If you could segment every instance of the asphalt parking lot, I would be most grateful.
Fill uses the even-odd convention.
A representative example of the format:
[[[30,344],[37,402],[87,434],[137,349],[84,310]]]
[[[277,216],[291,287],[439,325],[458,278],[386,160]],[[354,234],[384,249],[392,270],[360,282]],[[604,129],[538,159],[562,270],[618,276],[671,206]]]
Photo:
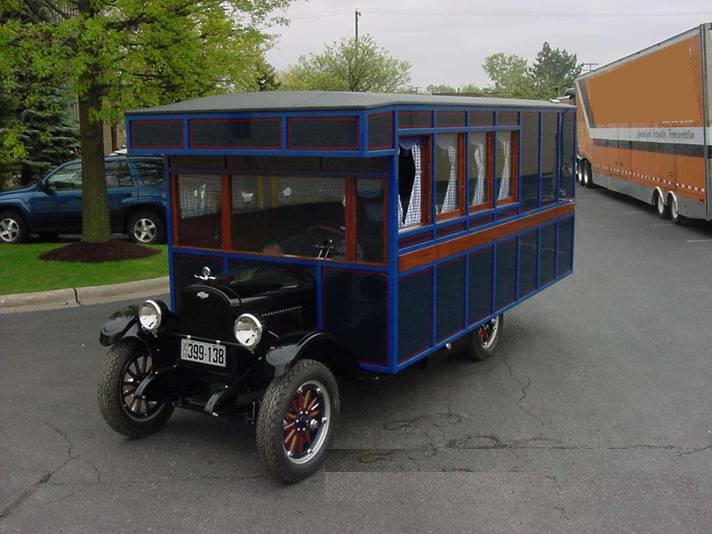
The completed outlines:
[[[111,431],[100,417],[95,400],[95,383],[105,350],[97,341],[99,325],[117,304],[0,316],[0,532],[104,532],[127,531],[179,532],[230,531],[285,532],[419,531],[445,532],[712,532],[712,227],[702,224],[675,227],[641,204],[603,190],[578,190],[575,274],[515,309],[506,317],[505,334],[496,357],[476,364],[458,354],[373,384],[344,384],[342,419],[323,471],[305,482],[286,487],[274,482],[258,464],[252,428],[242,423],[177,411],[163,431],[144,440],[128,440]]]

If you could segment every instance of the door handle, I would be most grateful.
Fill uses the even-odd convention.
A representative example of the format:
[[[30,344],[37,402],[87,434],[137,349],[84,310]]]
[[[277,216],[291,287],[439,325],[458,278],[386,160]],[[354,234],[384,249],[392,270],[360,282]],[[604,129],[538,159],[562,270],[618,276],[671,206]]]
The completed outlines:
[[[129,198],[133,196],[133,193],[127,192],[122,194],[122,197],[127,198]]]

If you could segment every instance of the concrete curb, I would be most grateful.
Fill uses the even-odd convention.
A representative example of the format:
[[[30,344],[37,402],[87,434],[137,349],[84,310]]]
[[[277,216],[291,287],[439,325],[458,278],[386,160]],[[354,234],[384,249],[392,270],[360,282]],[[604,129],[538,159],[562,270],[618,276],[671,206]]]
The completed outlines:
[[[169,280],[167,276],[158,278],[108,285],[61,289],[41,292],[5,295],[0,296],[0,314],[20,312],[58,309],[140,298],[153,295],[165,294],[169,292]]]

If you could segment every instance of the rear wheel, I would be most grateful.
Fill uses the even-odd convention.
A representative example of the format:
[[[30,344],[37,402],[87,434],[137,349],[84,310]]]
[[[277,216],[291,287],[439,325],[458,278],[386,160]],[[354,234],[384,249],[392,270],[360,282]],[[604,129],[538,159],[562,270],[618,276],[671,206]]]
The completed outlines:
[[[175,409],[172,403],[153,401],[138,397],[135,393],[141,381],[152,373],[154,368],[151,356],[144,346],[124,339],[110,349],[100,375],[97,391],[98,402],[101,414],[110,427],[119,433],[132,438],[144,437],[157,431],[164,425]]]
[[[129,217],[128,228],[129,238],[134,242],[142,244],[155,244],[165,242],[165,226],[160,216],[155,212],[148,210],[139,210]]]
[[[22,243],[27,237],[27,227],[21,215],[14,211],[4,211],[0,213],[0,242],[10,244]]]
[[[582,177],[583,181],[583,185],[588,188],[591,188],[593,185],[592,171],[590,163],[588,160],[583,160],[583,175]]]
[[[577,160],[577,170],[576,174],[577,180],[579,184],[583,184],[583,160]]]
[[[665,202],[664,194],[656,193],[655,198],[655,203],[656,211],[659,217],[663,219],[667,219],[669,215],[669,206]]]
[[[299,361],[286,373],[274,379],[268,387],[262,401],[256,431],[257,449],[262,462],[277,478],[286,483],[298,482],[316,472],[322,463],[339,414],[339,392],[335,377],[327,367],[317,361],[305,359]]]
[[[673,223],[677,225],[681,225],[684,224],[684,217],[679,213],[679,209],[677,201],[674,196],[670,195],[668,203],[669,203],[670,217]]]
[[[491,357],[495,352],[503,331],[503,326],[504,320],[502,314],[486,322],[470,334],[469,343],[469,354],[471,358],[477,361],[482,361]]]

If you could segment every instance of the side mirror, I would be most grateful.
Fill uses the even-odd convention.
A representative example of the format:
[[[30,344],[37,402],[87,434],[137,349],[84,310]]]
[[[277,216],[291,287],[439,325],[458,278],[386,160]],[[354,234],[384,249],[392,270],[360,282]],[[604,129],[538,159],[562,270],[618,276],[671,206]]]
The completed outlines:
[[[43,192],[48,195],[52,193],[52,190],[48,182],[48,180],[42,180],[39,185],[39,190]]]

